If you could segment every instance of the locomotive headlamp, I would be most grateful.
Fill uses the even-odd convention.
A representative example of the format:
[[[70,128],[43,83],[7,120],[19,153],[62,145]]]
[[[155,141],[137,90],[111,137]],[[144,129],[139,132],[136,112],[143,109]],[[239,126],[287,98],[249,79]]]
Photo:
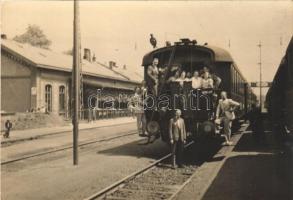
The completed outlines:
[[[206,121],[202,123],[202,130],[204,133],[205,134],[214,134],[215,132],[215,127],[214,123],[213,123],[209,121]]]
[[[154,121],[152,121],[148,123],[147,126],[147,131],[152,134],[154,134],[158,132],[159,130],[159,126],[158,122]]]
[[[204,127],[204,131],[207,132],[211,132],[212,131],[212,127],[209,125],[205,125]]]

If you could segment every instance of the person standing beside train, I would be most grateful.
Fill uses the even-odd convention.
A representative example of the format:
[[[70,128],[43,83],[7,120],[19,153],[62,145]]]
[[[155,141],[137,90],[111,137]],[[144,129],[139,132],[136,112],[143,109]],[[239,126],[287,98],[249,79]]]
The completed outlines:
[[[135,116],[136,116],[137,122],[137,128],[139,136],[146,136],[146,121],[144,113],[143,102],[142,95],[142,91],[140,87],[136,87],[135,89],[135,93],[131,100],[132,104],[131,107]]]
[[[227,94],[226,91],[222,91],[221,94],[221,99],[220,99],[217,107],[216,116],[216,123],[220,124],[223,123],[224,125],[224,135],[226,142],[225,140],[224,145],[231,145],[233,144],[231,140],[231,130],[232,122],[235,118],[235,116],[234,112],[235,108],[240,106],[240,104],[238,102],[234,101],[231,99],[227,98]]]
[[[177,109],[176,110],[175,115],[174,117],[170,119],[169,126],[169,134],[171,147],[172,159],[172,165],[174,169],[176,168],[176,164],[178,164],[179,167],[182,167],[182,160],[184,145],[186,141],[186,134],[185,123],[183,119],[182,117],[181,119],[181,110]]]

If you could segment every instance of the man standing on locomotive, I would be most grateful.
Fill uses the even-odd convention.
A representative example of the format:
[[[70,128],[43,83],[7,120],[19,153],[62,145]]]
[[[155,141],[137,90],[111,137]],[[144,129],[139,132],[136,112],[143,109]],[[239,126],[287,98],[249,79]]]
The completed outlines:
[[[177,109],[174,117],[170,119],[169,128],[169,134],[171,146],[172,158],[172,165],[175,170],[176,166],[176,162],[180,168],[181,166],[182,168],[182,157],[184,145],[186,141],[186,133],[185,124],[183,118],[181,118],[181,110]]]
[[[158,80],[159,72],[158,65],[159,61],[158,58],[154,58],[151,66],[150,64],[147,69],[147,82],[149,89],[153,95],[157,96],[158,84]]]
[[[227,94],[226,91],[222,91],[221,94],[221,99],[220,99],[217,107],[216,116],[216,123],[223,123],[224,125],[224,136],[226,140],[224,144],[225,145],[231,145],[233,144],[231,140],[231,130],[232,122],[235,118],[234,109],[239,106],[241,105],[237,102],[227,98]]]

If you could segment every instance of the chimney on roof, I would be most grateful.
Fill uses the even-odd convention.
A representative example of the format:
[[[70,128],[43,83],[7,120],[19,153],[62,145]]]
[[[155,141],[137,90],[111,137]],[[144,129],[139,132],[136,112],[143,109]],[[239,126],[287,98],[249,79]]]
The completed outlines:
[[[94,63],[96,61],[96,57],[94,53],[93,55],[92,60]]]
[[[166,41],[166,46],[169,47],[171,46],[171,42],[170,41]]]
[[[124,71],[125,70],[127,69],[127,68],[125,64],[123,66]]]
[[[88,61],[91,62],[91,54],[90,49],[86,48],[84,48],[84,54],[83,58]]]
[[[112,69],[115,63],[113,61],[109,61],[109,68]]]
[[[5,34],[1,34],[1,39],[7,39],[7,35]]]

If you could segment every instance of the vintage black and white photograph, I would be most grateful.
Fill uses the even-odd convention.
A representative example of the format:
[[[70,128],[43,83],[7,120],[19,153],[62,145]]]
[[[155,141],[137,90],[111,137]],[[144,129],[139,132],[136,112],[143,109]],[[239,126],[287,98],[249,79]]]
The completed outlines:
[[[275,1],[223,1],[219,0],[201,1],[152,1],[140,0],[134,1],[36,0],[32,1],[6,0],[1,3],[1,199],[6,200],[241,200],[293,200],[293,0]]]

